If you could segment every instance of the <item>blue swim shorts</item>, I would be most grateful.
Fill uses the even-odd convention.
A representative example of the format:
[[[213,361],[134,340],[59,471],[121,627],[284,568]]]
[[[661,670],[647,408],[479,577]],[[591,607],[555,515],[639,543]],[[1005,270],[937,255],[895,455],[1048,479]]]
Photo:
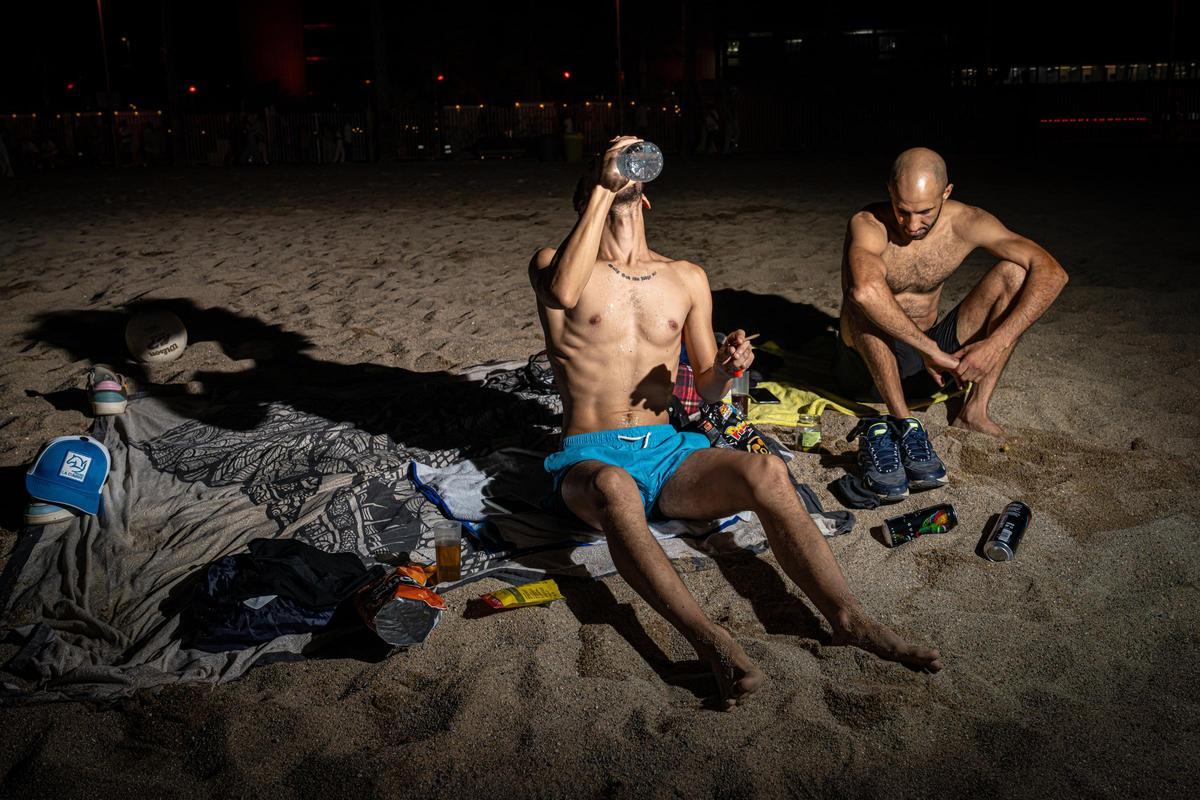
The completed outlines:
[[[647,518],[655,516],[654,507],[663,486],[692,452],[706,449],[711,445],[703,434],[678,431],[670,425],[652,425],[603,431],[564,437],[560,450],[544,459],[544,468],[553,476],[553,495],[560,510],[567,510],[561,498],[561,482],[570,468],[583,461],[595,460],[624,469],[634,480],[639,489]]]

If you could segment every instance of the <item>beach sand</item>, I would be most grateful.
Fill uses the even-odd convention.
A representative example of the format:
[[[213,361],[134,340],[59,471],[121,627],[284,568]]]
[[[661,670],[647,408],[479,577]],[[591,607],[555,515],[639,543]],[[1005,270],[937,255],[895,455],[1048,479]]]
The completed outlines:
[[[374,664],[347,658],[263,666],[231,685],[178,685],[109,705],[57,704],[0,708],[0,796],[72,798],[140,792],[146,796],[835,797],[1193,797],[1200,793],[1200,547],[1197,455],[1200,337],[1193,177],[1166,158],[1133,162],[1106,154],[1062,159],[957,158],[949,155],[957,199],[986,208],[1054,253],[1073,277],[1061,298],[1023,338],[994,397],[995,418],[1012,434],[1006,442],[949,428],[944,405],[923,415],[953,480],[948,488],[859,515],[855,532],[830,544],[865,608],[909,638],[941,648],[945,669],[931,677],[828,642],[827,628],[769,554],[683,575],[705,611],[728,628],[769,677],[763,689],[730,714],[704,708],[713,690],[685,642],[616,576],[599,582],[563,581],[571,601],[475,619],[463,616],[469,598],[501,584],[488,580],[448,595],[449,611],[424,646]],[[544,347],[525,268],[535,247],[558,244],[572,226],[573,168],[563,164],[460,162],[365,167],[58,174],[0,184],[0,388],[0,453],[6,497],[0,553],[11,554],[19,524],[20,477],[42,440],[88,428],[89,415],[57,399],[82,386],[87,364],[31,334],[46,313],[114,310],[136,299],[184,298],[308,337],[315,360],[437,371],[529,355]],[[887,158],[675,160],[649,188],[648,238],[654,250],[706,266],[718,308],[760,309],[737,324],[749,331],[793,326],[798,338],[819,336],[838,315],[840,251],[848,215],[882,196]],[[825,454],[801,456],[791,467],[832,508],[840,507],[825,488],[851,463],[850,418],[825,414]],[[889,550],[872,533],[887,515],[952,501],[961,523],[955,531]],[[234,353],[202,340],[153,377],[182,384],[195,373],[250,370],[272,342],[248,342]],[[1035,519],[1015,562],[993,565],[975,553],[989,519],[1014,498],[1029,503]],[[958,301],[994,261],[976,253],[948,283],[942,309]]]

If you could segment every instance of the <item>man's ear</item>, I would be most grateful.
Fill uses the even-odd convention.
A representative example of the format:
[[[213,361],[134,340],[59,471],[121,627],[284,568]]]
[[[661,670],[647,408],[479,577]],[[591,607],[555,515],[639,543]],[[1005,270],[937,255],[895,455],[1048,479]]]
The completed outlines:
[[[952,183],[949,183],[944,191],[943,196],[943,201],[948,200],[953,190],[954,186]]]
[[[651,204],[644,192],[641,197],[641,202],[643,206],[646,210],[651,210]]]

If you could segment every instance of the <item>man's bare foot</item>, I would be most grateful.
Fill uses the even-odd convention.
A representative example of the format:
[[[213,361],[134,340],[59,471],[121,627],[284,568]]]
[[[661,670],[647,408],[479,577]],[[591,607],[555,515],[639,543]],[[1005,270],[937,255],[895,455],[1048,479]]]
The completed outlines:
[[[716,679],[722,700],[727,710],[737,705],[747,696],[759,689],[765,679],[765,675],[750,659],[729,633],[722,628],[716,627],[710,636],[694,645],[699,657],[708,663]]]
[[[1005,436],[1005,430],[989,418],[985,412],[981,413],[974,411],[967,403],[951,424],[956,427],[993,436],[999,438]]]
[[[844,626],[835,626],[832,642],[835,646],[849,645],[858,647],[883,659],[898,662],[914,670],[934,672],[941,670],[940,654],[936,649],[924,647],[906,642],[890,629],[870,619],[861,618],[849,620]]]

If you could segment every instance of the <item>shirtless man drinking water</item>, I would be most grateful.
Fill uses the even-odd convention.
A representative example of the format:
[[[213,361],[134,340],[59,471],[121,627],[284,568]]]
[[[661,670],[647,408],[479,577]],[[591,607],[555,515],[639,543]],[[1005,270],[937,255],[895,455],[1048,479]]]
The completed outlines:
[[[616,155],[637,138],[615,138],[602,161],[581,180],[574,197],[579,219],[559,248],[543,248],[534,255],[529,268],[548,351],[563,402],[563,449],[547,458],[544,466],[554,477],[555,501],[588,525],[605,533],[618,572],[650,605],[680,631],[714,673],[723,699],[731,705],[758,688],[765,677],[726,630],[713,623],[692,597],[646,524],[649,517],[709,520],[750,509],[757,513],[782,569],[804,591],[832,626],[835,644],[849,644],[917,669],[941,669],[938,651],[911,644],[867,616],[850,591],[830,549],[798,499],[782,459],[711,447],[703,435],[677,432],[667,421],[681,342],[686,345],[699,393],[710,403],[726,395],[733,372],[750,367],[754,357],[744,331],[733,331],[718,349],[711,323],[711,295],[705,272],[698,265],[666,257],[648,248],[642,210],[649,207],[641,184],[625,180],[616,169]]]
[[[932,488],[947,482],[944,466],[934,452],[922,423],[911,415],[905,396],[925,394],[945,384],[945,374],[972,388],[954,425],[999,437],[1004,431],[988,414],[992,394],[1020,336],[1046,311],[1068,281],[1066,271],[1042,246],[1009,230],[989,212],[950,199],[952,188],[943,159],[931,149],[913,148],[897,156],[888,181],[889,201],[873,204],[854,215],[849,222],[842,264],[843,299],[834,374],[843,392],[855,399],[883,400],[891,417],[862,420],[851,435],[860,438],[859,457],[864,487],[886,502],[902,499],[912,489]],[[938,311],[943,285],[972,251],[981,248],[999,260],[965,298],[938,321]]]

